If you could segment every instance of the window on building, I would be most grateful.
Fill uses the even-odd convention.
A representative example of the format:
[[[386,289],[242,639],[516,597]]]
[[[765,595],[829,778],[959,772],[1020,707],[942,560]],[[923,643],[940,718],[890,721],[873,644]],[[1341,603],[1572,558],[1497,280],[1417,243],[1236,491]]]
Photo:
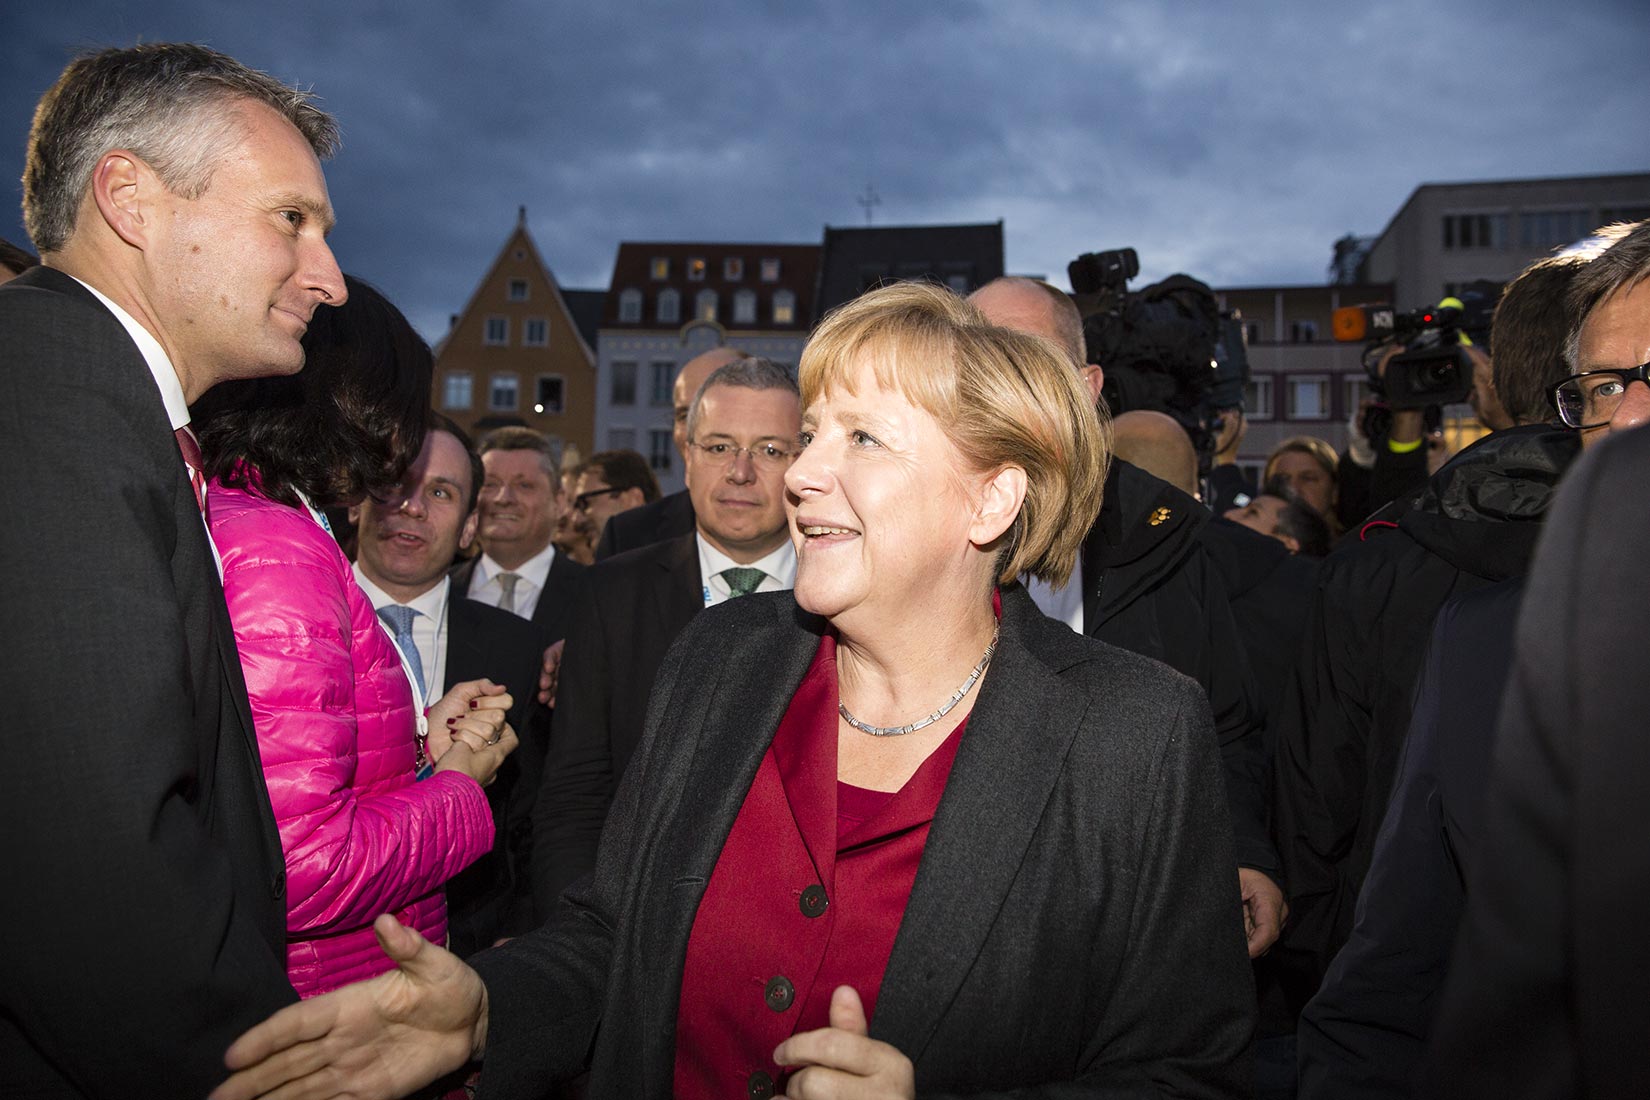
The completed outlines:
[[[449,410],[467,410],[472,407],[473,397],[473,377],[470,372],[454,370],[447,373],[443,382],[443,408]]]
[[[1446,214],[1443,219],[1443,246],[1446,250],[1459,249],[1503,249],[1510,246],[1510,216],[1504,213],[1496,214],[1474,214]]]
[[[1601,208],[1597,226],[1609,225],[1619,222],[1636,222],[1650,219],[1650,206],[1634,206],[1630,207],[1607,207]]]
[[[523,334],[523,346],[538,347],[548,346],[548,321],[544,318],[531,318],[524,321]]]
[[[678,323],[680,319],[680,296],[678,291],[673,288],[667,288],[660,292],[657,303],[656,316],[658,322],[665,323]]]
[[[1568,210],[1529,212],[1521,214],[1519,219],[1520,245],[1525,248],[1544,249],[1570,244],[1587,236],[1594,227],[1588,210]]]
[[[775,325],[787,325],[794,324],[796,320],[795,307],[795,294],[788,290],[779,290],[774,293],[772,303],[772,320]]]
[[[756,324],[757,304],[756,292],[747,288],[736,291],[733,301],[733,320],[736,325],[752,325]]]
[[[725,257],[723,261],[723,280],[728,281],[740,281],[743,277],[743,259],[739,257]]]
[[[484,344],[490,346],[507,346],[509,341],[509,327],[507,318],[494,316],[490,316],[485,319],[484,326]]]
[[[667,473],[671,470],[674,447],[673,432],[668,430],[649,430],[649,465],[654,471]]]
[[[1317,335],[1317,324],[1313,321],[1293,321],[1290,327],[1290,339],[1292,343],[1312,343],[1316,341]]]
[[[535,382],[535,399],[534,412],[553,416],[565,413],[565,390],[563,377],[557,375],[539,375]]]
[[[1264,330],[1260,321],[1248,321],[1244,323],[1245,345],[1256,345],[1262,341]]]
[[[635,406],[636,400],[637,364],[633,361],[621,361],[612,363],[611,388],[611,404],[615,406]]]
[[[508,300],[512,302],[523,302],[528,300],[529,294],[529,285],[527,280],[522,278],[511,278],[508,283]]]
[[[649,390],[650,404],[655,407],[671,407],[673,403],[673,386],[675,378],[676,364],[670,360],[656,360],[650,363],[650,383]]]
[[[701,282],[705,280],[708,266],[705,259],[696,257],[688,259],[687,270],[688,281]]]
[[[489,409],[493,411],[514,411],[518,408],[519,398],[519,385],[518,376],[514,373],[500,373],[491,375],[489,393]]]
[[[1244,389],[1244,406],[1245,416],[1251,420],[1270,420],[1274,417],[1273,402],[1273,379],[1268,376],[1252,376]]]
[[[695,301],[695,319],[699,321],[717,321],[718,296],[715,290],[706,289],[697,293]]]
[[[513,255],[514,259],[518,260],[524,260],[526,257],[525,249],[518,248],[514,250]]]
[[[776,282],[780,279],[781,269],[780,260],[776,258],[763,258],[760,263],[760,278],[762,282]]]
[[[1343,381],[1343,389],[1344,407],[1350,412],[1356,411],[1364,399],[1370,395],[1370,389],[1367,376],[1361,372],[1345,375]]]
[[[1289,377],[1287,383],[1288,399],[1286,413],[1290,420],[1326,420],[1331,418],[1330,399],[1330,386],[1328,377],[1321,375]]]
[[[619,300],[619,319],[621,323],[635,323],[641,321],[642,317],[643,295],[638,289],[627,289],[621,292]]]
[[[655,281],[662,281],[670,278],[670,260],[666,257],[655,257],[650,260],[649,270],[651,278]]]
[[[634,428],[610,428],[608,432],[607,449],[612,450],[634,450],[636,445],[636,432]]]

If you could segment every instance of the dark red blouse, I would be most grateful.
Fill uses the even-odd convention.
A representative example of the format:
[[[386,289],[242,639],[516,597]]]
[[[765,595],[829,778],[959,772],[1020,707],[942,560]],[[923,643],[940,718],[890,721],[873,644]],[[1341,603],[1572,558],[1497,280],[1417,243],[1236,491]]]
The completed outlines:
[[[830,997],[836,986],[851,985],[859,992],[870,1019],[932,822],[967,721],[960,723],[897,793],[871,791],[837,782],[838,701],[834,638],[827,634],[789,706],[732,827],[700,903],[689,940],[678,1011],[673,1096],[757,1100],[783,1090],[783,1071],[770,1060],[773,1049],[792,1034],[827,1026]]]

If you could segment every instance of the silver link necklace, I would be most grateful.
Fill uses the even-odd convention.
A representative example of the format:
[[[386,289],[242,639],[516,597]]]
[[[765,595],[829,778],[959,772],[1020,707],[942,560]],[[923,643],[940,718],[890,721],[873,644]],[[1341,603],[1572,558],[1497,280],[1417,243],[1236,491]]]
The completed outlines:
[[[882,727],[871,725],[858,719],[839,700],[839,715],[854,729],[873,736],[882,737],[903,735],[925,728],[946,716],[969,692],[983,673],[993,656],[999,639],[1000,627],[999,623],[994,625],[992,637],[981,658],[965,681],[940,708],[916,722],[902,726]]]

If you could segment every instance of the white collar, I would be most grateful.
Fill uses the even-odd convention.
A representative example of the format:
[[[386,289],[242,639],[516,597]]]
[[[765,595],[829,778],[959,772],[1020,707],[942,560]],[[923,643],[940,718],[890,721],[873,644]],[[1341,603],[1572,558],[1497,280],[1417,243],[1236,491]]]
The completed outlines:
[[[539,553],[529,559],[516,569],[507,570],[488,554],[482,554],[476,567],[482,584],[492,582],[501,573],[512,572],[533,584],[536,588],[541,590],[546,586],[547,578],[556,552],[553,543]]]
[[[449,581],[445,576],[424,592],[410,600],[403,602],[390,595],[368,578],[357,561],[352,567],[357,583],[369,599],[375,610],[397,604],[411,608],[439,623],[444,616]]]
[[[158,340],[131,315],[106,295],[83,280],[71,275],[114,315],[131,337],[150,370],[158,387],[172,427],[174,431],[190,423],[190,417],[184,393],[175,369]]]
[[[796,568],[796,557],[793,543],[787,538],[780,547],[745,567],[718,551],[701,533],[696,531],[695,538],[698,550],[702,582],[708,584],[710,578],[730,568],[746,567],[758,569],[775,580],[785,589],[794,588]]]

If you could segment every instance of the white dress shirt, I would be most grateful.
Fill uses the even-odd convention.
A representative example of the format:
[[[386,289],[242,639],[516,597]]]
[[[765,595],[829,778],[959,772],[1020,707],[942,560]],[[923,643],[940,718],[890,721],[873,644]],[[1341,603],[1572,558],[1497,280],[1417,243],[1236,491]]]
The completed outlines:
[[[471,577],[467,597],[497,607],[504,590],[497,578],[500,573],[515,572],[518,576],[514,591],[514,613],[524,619],[531,619],[546,583],[556,552],[552,544],[514,570],[507,570],[489,555],[482,554]]]
[[[357,562],[353,567],[355,579],[376,610],[399,603],[420,613],[412,620],[411,629],[426,687],[424,706],[430,705],[444,694],[448,631],[447,601],[450,597],[450,581],[446,578],[412,600],[402,603],[385,592],[366,576]]]
[[[1067,625],[1078,634],[1084,634],[1084,591],[1081,559],[1079,559],[1066,585],[1058,589],[1052,588],[1041,580],[1028,576],[1021,577],[1028,593],[1044,614]]]
[[[732,560],[709,544],[702,534],[696,533],[695,538],[698,550],[703,599],[707,608],[732,598],[727,580],[719,575],[722,570],[738,567],[758,568],[766,575],[755,591],[762,592],[789,590],[795,586],[796,558],[793,543],[788,539],[776,550],[746,566]]]

